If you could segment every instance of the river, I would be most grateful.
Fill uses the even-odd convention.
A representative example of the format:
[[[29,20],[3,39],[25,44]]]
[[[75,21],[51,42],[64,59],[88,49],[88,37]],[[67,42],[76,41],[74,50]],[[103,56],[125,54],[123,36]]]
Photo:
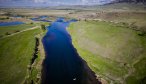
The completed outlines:
[[[46,56],[43,62],[42,77],[42,84],[86,84],[86,74],[84,70],[84,65],[83,61],[80,57],[73,45],[72,42],[71,36],[69,34],[66,29],[69,25],[70,23],[76,21],[74,20],[66,21],[65,22],[63,18],[59,18],[48,27],[47,28],[48,30],[46,34],[43,38],[42,40],[44,47]]]
[[[0,22],[0,26],[11,26],[15,25],[26,24],[23,22],[17,21],[14,21],[10,22]]]

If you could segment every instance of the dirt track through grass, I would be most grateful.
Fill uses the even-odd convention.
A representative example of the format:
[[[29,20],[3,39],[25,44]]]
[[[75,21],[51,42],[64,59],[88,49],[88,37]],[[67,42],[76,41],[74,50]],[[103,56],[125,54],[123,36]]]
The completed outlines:
[[[33,30],[39,28],[39,26],[36,26],[34,27],[20,31],[21,32],[18,32],[5,36],[1,38],[0,39],[6,38],[12,36],[26,31]]]

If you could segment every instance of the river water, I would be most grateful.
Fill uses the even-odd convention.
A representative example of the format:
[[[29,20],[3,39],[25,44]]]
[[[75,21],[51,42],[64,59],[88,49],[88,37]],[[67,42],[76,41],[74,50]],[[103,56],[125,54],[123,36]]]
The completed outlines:
[[[75,48],[73,47],[71,38],[66,29],[70,23],[70,22],[74,22],[73,20],[67,21],[65,22],[63,18],[59,18],[48,27],[48,31],[42,40],[43,44],[45,49],[46,57],[43,63],[43,71],[42,80],[42,84],[81,84],[82,68],[82,62]]]
[[[48,30],[46,34],[43,38],[42,40],[45,51],[46,56],[43,62],[42,75],[42,79],[41,84],[98,84],[98,82],[95,77],[94,74],[92,78],[88,78],[90,82],[91,81],[95,82],[93,83],[87,83],[87,76],[88,74],[86,73],[90,72],[90,76],[92,74],[91,70],[88,69],[88,72],[85,71],[85,69],[83,61],[78,54],[72,43],[72,41],[71,37],[67,31],[67,28],[71,22],[75,22],[77,20],[64,21],[64,19],[63,18],[59,18],[49,26],[47,28]]]
[[[51,21],[47,19],[50,17],[46,16],[38,16],[40,17],[32,18],[31,19],[31,20],[36,21],[48,22],[52,22]]]
[[[11,26],[15,25],[26,24],[23,22],[17,21],[14,21],[10,22],[0,22],[0,26]]]

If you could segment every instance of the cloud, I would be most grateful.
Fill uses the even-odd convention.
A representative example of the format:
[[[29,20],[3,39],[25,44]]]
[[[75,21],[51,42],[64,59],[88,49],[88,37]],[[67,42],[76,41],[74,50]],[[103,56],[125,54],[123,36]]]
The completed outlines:
[[[48,2],[46,0],[34,0],[35,3],[39,3]]]
[[[81,0],[82,4],[87,4],[88,2],[88,0]]]
[[[0,6],[3,5],[12,5],[12,4],[16,5],[14,4],[18,5],[16,4],[21,5],[26,4],[27,5],[31,5],[29,6],[33,5],[37,4],[38,5],[39,4],[50,5],[48,6],[53,5],[91,5],[100,4],[109,3],[110,1],[114,1],[112,0],[0,0]]]

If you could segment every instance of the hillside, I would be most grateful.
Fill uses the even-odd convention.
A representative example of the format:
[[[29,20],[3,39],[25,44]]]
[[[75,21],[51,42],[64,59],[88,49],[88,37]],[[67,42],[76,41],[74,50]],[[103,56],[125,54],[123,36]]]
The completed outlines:
[[[131,84],[145,84],[146,82],[145,80],[146,72],[145,70],[146,68],[144,61],[145,59],[146,61],[146,36],[140,36],[137,31],[126,28],[126,26],[119,26],[119,24],[115,24],[107,22],[99,21],[79,21],[81,22],[73,23],[68,29],[72,37],[73,41],[73,43],[79,54],[88,64],[92,70],[96,73],[97,77],[101,78],[101,80],[105,79],[110,83]]]

